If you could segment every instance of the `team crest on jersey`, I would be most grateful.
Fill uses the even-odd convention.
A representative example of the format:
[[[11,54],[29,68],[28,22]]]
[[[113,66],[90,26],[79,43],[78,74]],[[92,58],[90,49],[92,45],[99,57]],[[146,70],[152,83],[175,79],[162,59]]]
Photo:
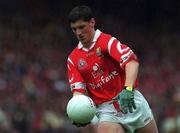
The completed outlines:
[[[99,46],[96,50],[96,52],[97,56],[101,56],[102,55],[101,50],[101,48]]]
[[[87,62],[83,59],[81,58],[78,63],[78,68],[80,68],[80,69],[87,65]]]

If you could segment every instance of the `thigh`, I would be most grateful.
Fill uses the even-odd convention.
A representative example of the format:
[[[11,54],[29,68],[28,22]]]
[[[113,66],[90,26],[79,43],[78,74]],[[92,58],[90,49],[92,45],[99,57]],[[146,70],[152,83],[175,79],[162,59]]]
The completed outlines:
[[[125,132],[121,124],[110,122],[100,122],[98,125],[97,129],[97,133],[125,133]]]
[[[156,124],[155,120],[153,120],[150,122],[144,127],[136,130],[135,133],[158,133],[157,125]]]

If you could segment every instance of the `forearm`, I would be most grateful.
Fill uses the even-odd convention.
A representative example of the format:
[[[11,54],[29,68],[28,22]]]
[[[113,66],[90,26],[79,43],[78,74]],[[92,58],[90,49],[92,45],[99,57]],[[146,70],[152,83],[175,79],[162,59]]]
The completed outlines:
[[[137,77],[139,68],[139,63],[137,61],[133,60],[132,60],[126,64],[125,68],[126,78],[124,86],[129,86],[133,87],[135,81]]]
[[[119,98],[119,102],[121,109],[123,113],[128,113],[128,112],[132,113],[134,108],[135,110],[136,108],[136,107],[134,99],[134,93],[133,89],[134,85],[133,87],[135,81],[137,77],[139,67],[139,63],[137,61],[133,60],[131,60],[131,61],[127,63],[125,67],[125,71],[126,77],[124,86],[126,86],[126,88],[121,91],[118,96]]]

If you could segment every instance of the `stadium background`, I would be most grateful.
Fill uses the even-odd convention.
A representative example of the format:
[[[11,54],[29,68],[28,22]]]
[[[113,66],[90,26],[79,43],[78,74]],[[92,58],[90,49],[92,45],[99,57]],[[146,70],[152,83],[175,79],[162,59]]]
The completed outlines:
[[[84,129],[79,129],[72,125],[65,114],[65,108],[68,100],[72,96],[67,83],[66,68],[66,59],[71,50],[76,46],[77,41],[72,33],[67,20],[67,16],[69,12],[74,6],[84,4],[88,5],[94,10],[97,23],[97,28],[105,32],[110,33],[115,36],[123,42],[131,46],[140,58],[141,65],[139,77],[140,79],[140,88],[143,93],[149,102],[155,115],[160,133],[180,133],[180,53],[180,0],[108,0],[85,0],[81,1],[75,0],[72,1],[68,0],[2,0],[0,2],[0,133],[90,133],[94,132],[91,126]]]

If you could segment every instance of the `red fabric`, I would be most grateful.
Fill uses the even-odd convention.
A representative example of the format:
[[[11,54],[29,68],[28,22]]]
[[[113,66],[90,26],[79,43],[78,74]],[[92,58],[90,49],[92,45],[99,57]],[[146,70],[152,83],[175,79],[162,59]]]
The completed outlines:
[[[115,101],[114,103],[113,101],[113,105],[118,112],[120,112],[120,106],[118,102],[119,101]]]
[[[74,89],[73,88],[72,93],[76,92],[76,91],[81,93],[85,93],[85,90],[83,89]]]
[[[132,59],[137,60],[137,58],[130,48],[123,44],[120,45],[122,51],[118,50],[118,49],[117,45],[119,41],[116,39],[112,42],[112,44],[110,48],[110,54],[108,50],[108,45],[109,41],[112,37],[111,36],[107,34],[101,33],[99,37],[96,41],[94,46],[91,49],[87,50],[77,47],[73,50],[68,59],[68,69],[70,85],[73,86],[72,92],[73,90],[74,89],[81,91],[86,88],[81,88],[77,85],[78,86],[74,85],[77,83],[81,83],[85,84],[88,91],[89,96],[91,97],[96,104],[100,104],[104,102],[112,100],[112,98],[116,96],[123,88],[125,80],[125,72],[123,68],[125,64],[131,60]],[[127,55],[128,51],[130,53]],[[135,87],[137,87],[136,84]]]

